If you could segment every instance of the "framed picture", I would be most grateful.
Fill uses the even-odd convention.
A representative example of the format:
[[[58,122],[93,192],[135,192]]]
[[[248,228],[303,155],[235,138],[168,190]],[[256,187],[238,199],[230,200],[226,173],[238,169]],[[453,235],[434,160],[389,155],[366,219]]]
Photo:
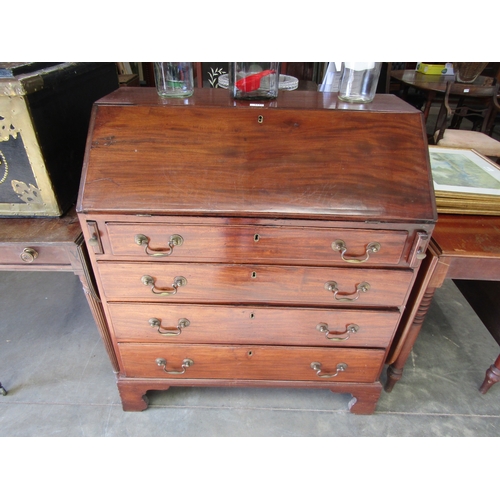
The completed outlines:
[[[490,161],[473,150],[440,148],[436,146],[429,146],[429,152],[438,212],[444,213],[483,214],[500,215],[500,166]]]

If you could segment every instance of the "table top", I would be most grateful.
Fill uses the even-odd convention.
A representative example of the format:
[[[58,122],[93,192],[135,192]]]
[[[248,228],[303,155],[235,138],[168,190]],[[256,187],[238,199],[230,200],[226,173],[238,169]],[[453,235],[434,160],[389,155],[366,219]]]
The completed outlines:
[[[455,255],[463,257],[468,257],[479,256],[483,258],[490,258],[500,260],[500,217],[494,216],[461,215],[449,214],[440,214],[433,234],[433,238],[438,245],[443,255]]]
[[[447,83],[455,81],[455,75],[430,75],[418,72],[415,70],[395,70],[391,72],[391,77],[406,84],[426,91],[445,92]],[[474,82],[473,85],[491,85],[492,81],[490,77],[479,76]]]
[[[433,277],[434,286],[440,287],[444,279],[500,280],[500,217],[492,216],[461,215],[449,214],[440,214],[439,218],[432,236],[432,245],[440,263]]]
[[[38,217],[16,218],[2,218],[0,224],[0,246],[23,242],[27,244],[68,244],[73,245],[81,233],[81,229],[74,206],[63,217]]]

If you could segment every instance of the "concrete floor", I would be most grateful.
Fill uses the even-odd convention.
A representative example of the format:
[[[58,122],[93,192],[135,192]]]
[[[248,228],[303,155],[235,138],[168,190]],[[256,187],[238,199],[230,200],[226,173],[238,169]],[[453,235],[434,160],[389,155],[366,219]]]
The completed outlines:
[[[478,393],[486,368],[496,359],[500,349],[453,283],[449,280],[436,294],[427,318],[407,364],[403,378],[390,394],[383,392],[374,415],[368,416],[351,415],[346,407],[351,395],[331,393],[327,390],[299,390],[236,388],[172,388],[168,391],[150,393],[150,407],[144,412],[123,412],[112,369],[77,277],[70,273],[34,272],[0,272],[0,380],[9,392],[7,396],[0,396],[0,436],[288,436],[323,437],[358,436],[500,436],[500,383],[493,387],[486,396]]]

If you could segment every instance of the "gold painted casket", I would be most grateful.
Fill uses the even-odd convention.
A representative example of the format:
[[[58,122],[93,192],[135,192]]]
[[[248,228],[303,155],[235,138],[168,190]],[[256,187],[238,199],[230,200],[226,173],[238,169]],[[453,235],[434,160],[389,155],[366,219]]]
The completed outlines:
[[[62,216],[76,200],[78,189],[92,104],[98,99],[119,87],[115,63],[0,63],[0,217]]]

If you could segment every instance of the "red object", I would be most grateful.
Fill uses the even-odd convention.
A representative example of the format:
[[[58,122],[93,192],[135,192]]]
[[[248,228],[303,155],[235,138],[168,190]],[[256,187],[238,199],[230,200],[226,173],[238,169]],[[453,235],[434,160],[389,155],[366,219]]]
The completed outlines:
[[[259,88],[261,79],[267,75],[272,74],[276,72],[275,70],[267,70],[245,77],[235,82],[237,89],[244,92],[251,92],[256,90]]]

